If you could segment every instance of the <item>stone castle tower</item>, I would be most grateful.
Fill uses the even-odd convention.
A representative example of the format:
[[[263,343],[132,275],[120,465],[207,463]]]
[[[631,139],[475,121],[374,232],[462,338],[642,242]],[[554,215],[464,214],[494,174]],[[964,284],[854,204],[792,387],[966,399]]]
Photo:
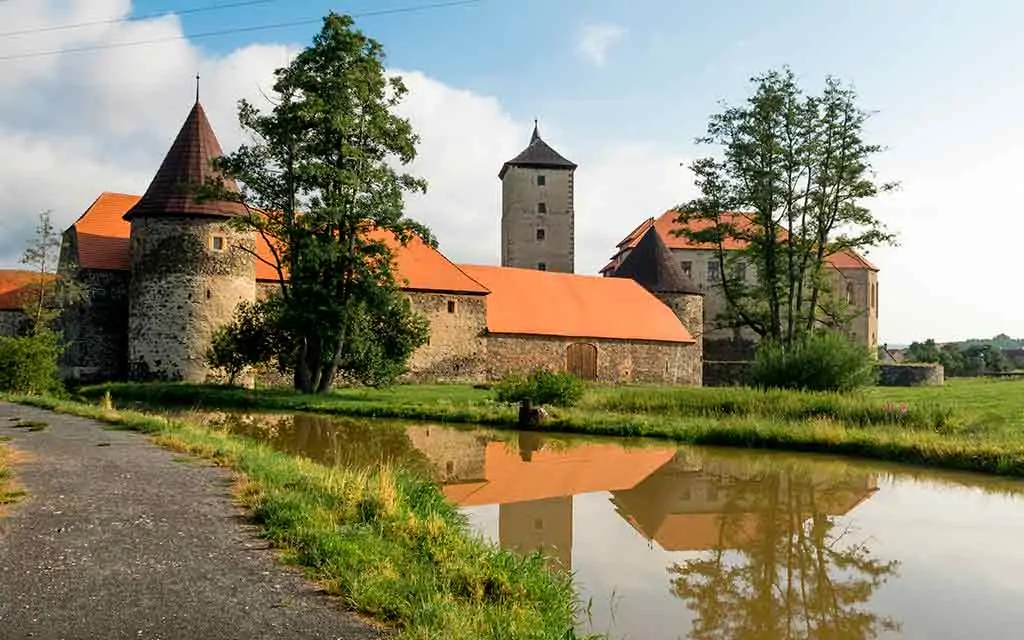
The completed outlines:
[[[703,359],[703,293],[684,272],[680,263],[675,259],[653,225],[652,225],[614,271],[609,276],[631,278],[640,284],[672,310],[696,341],[693,347],[697,351],[695,379],[701,380],[701,363]]]
[[[215,175],[210,162],[223,152],[198,99],[143,197],[123,217],[130,222],[130,267],[128,329],[128,356],[129,376],[134,379],[161,379],[197,382],[205,380],[209,370],[205,356],[215,329],[230,320],[239,302],[255,300],[255,233],[235,230],[226,223],[245,210],[239,203],[216,201],[197,203],[186,187],[190,184],[200,184]],[[238,189],[233,181],[227,188]]]
[[[499,174],[502,185],[501,266],[544,270],[569,273],[574,273],[574,173],[577,165],[563,157],[541,139],[536,123],[528,147],[515,157],[504,164]]]

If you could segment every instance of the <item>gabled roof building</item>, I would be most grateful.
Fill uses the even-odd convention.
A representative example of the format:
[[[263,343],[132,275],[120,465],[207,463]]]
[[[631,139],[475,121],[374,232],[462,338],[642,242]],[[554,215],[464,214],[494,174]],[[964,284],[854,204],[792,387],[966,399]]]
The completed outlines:
[[[676,268],[667,262],[649,274],[640,267],[612,279],[573,274],[572,174],[577,167],[542,140],[535,126],[528,148],[502,166],[502,266],[457,265],[417,237],[403,245],[385,235],[379,239],[392,245],[398,282],[416,309],[430,320],[430,340],[411,356],[410,379],[479,381],[540,367],[571,371],[582,378],[607,382],[634,381],[701,384],[699,312],[694,319],[691,301],[701,297]],[[246,210],[237,202],[197,201],[188,188],[217,178],[212,161],[223,152],[201,104],[196,101],[143,195],[102,192],[63,235],[61,263],[72,267],[91,295],[65,314],[63,329],[70,344],[63,367],[69,377],[85,380],[156,379],[200,382],[217,378],[205,358],[214,331],[231,319],[238,304],[271,295],[281,286],[272,248],[263,238],[227,223]]]

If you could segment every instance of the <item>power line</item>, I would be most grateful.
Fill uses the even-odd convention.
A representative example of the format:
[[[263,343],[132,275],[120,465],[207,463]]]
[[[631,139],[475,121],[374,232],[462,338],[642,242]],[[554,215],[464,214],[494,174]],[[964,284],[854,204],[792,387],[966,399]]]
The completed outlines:
[[[183,40],[189,40],[235,34],[302,26],[322,22],[322,17],[294,21],[219,30],[156,39],[104,44],[0,56],[0,61],[6,61],[50,56],[148,45]],[[485,0],[452,0],[450,1],[350,14],[351,18],[361,18],[395,14],[408,13],[466,5],[477,4]]]
[[[116,24],[139,21],[161,17],[168,15],[188,15],[270,3],[278,0],[245,0],[189,9],[169,10],[140,15],[53,26],[35,28],[4,32],[0,32],[0,38],[5,37],[78,29],[93,26]]]

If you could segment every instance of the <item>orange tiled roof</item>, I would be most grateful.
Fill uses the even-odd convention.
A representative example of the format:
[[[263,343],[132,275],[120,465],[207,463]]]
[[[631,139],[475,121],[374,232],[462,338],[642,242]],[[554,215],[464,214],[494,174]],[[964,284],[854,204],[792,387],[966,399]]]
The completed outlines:
[[[25,302],[25,296],[30,293],[32,287],[38,283],[40,278],[40,273],[35,271],[19,270],[0,270],[0,311],[21,311]],[[53,278],[53,274],[44,274],[44,278],[48,280]]]
[[[672,311],[635,281],[623,278],[607,278],[515,268],[469,265],[460,265],[462,270],[489,290],[487,309],[487,328],[491,333],[544,335],[589,338],[629,339],[687,343],[693,343],[694,339]]]
[[[669,249],[677,250],[692,249],[712,249],[713,245],[692,242],[684,236],[677,235],[671,232],[682,227],[675,219],[678,214],[675,210],[669,210],[656,219],[648,218],[616,245],[618,250],[613,258],[600,271],[604,273],[616,267],[621,255],[635,247],[649,228],[653,226]],[[853,250],[849,249],[831,255],[826,259],[829,264],[839,269],[869,269],[877,272],[877,268]],[[724,221],[730,222],[742,228],[748,223],[741,213],[726,213],[722,216]],[[741,249],[746,245],[741,241],[731,238],[726,240],[724,247],[727,251]],[[711,226],[711,221],[699,220],[690,222],[689,229],[696,231]]]
[[[140,200],[139,196],[103,192],[73,225],[78,242],[77,266],[88,269],[129,270],[129,246],[130,224],[122,216]],[[395,254],[398,281],[408,290],[455,292],[474,294],[487,294],[487,289],[467,275],[436,250],[431,248],[417,237],[402,247],[396,242],[392,244]],[[273,266],[261,260],[256,261],[256,276],[258,280],[277,280],[278,276]],[[272,254],[265,240],[257,237],[257,255],[272,262]]]
[[[529,462],[521,460],[518,452],[503,442],[490,442],[485,449],[485,481],[447,485],[442,488],[444,495],[451,501],[461,506],[473,506],[522,502],[600,491],[617,491],[631,488],[671,459],[676,453],[676,447],[667,447],[628,449],[612,444],[586,444],[559,451],[541,449],[534,452]]]

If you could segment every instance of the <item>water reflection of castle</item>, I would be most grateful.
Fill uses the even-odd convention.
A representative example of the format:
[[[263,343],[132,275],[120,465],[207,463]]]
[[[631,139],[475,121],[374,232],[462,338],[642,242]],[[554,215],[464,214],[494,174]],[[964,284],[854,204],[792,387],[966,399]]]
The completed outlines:
[[[573,495],[609,491],[616,512],[642,536],[670,552],[744,547],[755,543],[772,524],[783,521],[792,527],[815,516],[843,516],[878,489],[874,476],[862,473],[839,475],[761,468],[737,460],[700,458],[674,447],[625,448],[614,444],[584,443],[570,446],[529,433],[520,434],[516,443],[493,439],[476,432],[416,426],[406,432],[414,447],[425,455],[447,498],[462,507],[498,505],[500,546],[526,551],[542,548],[565,568],[571,568],[573,533]]]

